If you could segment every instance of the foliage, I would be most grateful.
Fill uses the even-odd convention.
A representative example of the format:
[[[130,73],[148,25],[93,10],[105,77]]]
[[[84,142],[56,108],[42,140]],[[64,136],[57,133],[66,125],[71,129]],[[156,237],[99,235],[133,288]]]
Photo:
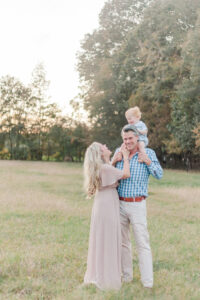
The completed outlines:
[[[112,150],[121,144],[121,128],[127,123],[124,114],[128,107],[138,105],[142,112],[142,119],[148,127],[149,146],[155,149],[160,160],[171,155],[174,159],[179,156],[180,161],[195,160],[199,154],[200,94],[200,38],[200,0],[108,0],[99,15],[99,26],[91,34],[86,34],[81,43],[81,49],[78,54],[77,68],[80,74],[81,86],[81,93],[71,102],[76,112],[70,116],[63,116],[56,103],[50,103],[47,93],[49,82],[46,78],[46,72],[43,64],[38,64],[33,71],[30,84],[26,86],[17,79],[8,75],[0,78],[0,151],[8,148],[10,159],[50,160],[55,159],[69,161],[79,161],[83,160],[85,149],[94,140],[107,144]],[[83,108],[87,111],[88,123],[81,121]]]
[[[10,153],[8,149],[4,148],[0,151],[0,159],[4,159],[2,160],[6,159],[10,159]]]
[[[116,65],[115,54],[122,46],[127,36],[128,32],[138,25],[136,24],[142,17],[144,9],[150,1],[118,1],[114,0],[106,3],[100,15],[99,20],[100,25],[98,30],[96,30],[91,34],[86,35],[82,43],[82,50],[79,54],[78,68],[81,79],[84,83],[82,96],[84,100],[84,108],[89,112],[89,116],[91,120],[93,129],[91,132],[93,140],[98,139],[100,142],[107,143],[113,148],[117,146],[121,141],[119,130],[123,125],[125,121],[124,114],[124,110],[128,108],[127,97],[128,91],[120,91],[113,67]]]
[[[197,127],[193,130],[195,141],[195,145],[197,149],[200,149],[200,122]]]
[[[85,149],[87,147],[88,135],[88,130],[86,125],[81,122],[76,122],[68,116],[62,116],[59,107],[54,103],[50,103],[46,94],[49,83],[46,79],[46,74],[43,64],[38,64],[33,72],[31,82],[27,87],[16,78],[9,76],[3,76],[0,80],[0,107],[1,105],[0,115],[1,119],[0,124],[0,158],[4,159],[31,160],[42,160],[44,156],[48,160],[65,160],[66,156],[70,157],[72,161],[75,160],[82,161]]]
[[[196,133],[197,143],[198,146],[198,131],[196,131],[200,122],[200,72],[199,74],[200,66],[200,60],[199,56],[200,46],[199,36],[200,20],[200,8],[197,12],[197,18],[195,18],[195,24],[193,31],[189,31],[184,45],[182,51],[183,61],[180,69],[182,78],[176,88],[176,96],[171,102],[172,108],[172,114],[171,131],[181,145],[184,151],[189,152],[195,151],[195,137],[193,133],[194,131]]]
[[[139,105],[142,111],[143,120],[148,125],[150,145],[161,155],[168,153],[180,153],[180,148],[182,154],[195,153],[195,141],[193,131],[200,121],[199,76],[200,62],[199,58],[200,44],[199,36],[200,32],[200,1],[192,0],[126,1],[117,1],[113,0],[106,2],[99,16],[99,27],[91,34],[87,34],[81,44],[82,49],[78,55],[78,68],[82,84],[82,100],[91,120],[92,126],[91,131],[93,138],[106,143],[113,148],[121,142],[120,133],[122,127],[126,122],[124,115],[125,110],[130,106]],[[170,146],[166,141],[174,141]],[[179,146],[173,148],[173,143]]]
[[[26,87],[17,79],[13,77],[9,76],[3,76],[0,81],[0,102],[1,108],[0,112],[1,118],[1,134],[6,138],[9,143],[7,148],[9,149],[11,159],[15,157],[14,147],[18,152],[20,143],[23,143],[23,135],[25,132],[25,127],[27,123],[27,112],[30,102],[31,93],[30,89]],[[23,99],[23,101],[20,100]]]

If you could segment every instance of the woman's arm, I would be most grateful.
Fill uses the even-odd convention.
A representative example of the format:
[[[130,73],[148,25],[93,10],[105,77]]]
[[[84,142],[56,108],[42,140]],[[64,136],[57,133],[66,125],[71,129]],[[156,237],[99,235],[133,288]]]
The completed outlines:
[[[122,179],[125,179],[130,177],[130,172],[129,159],[128,158],[124,158],[123,173]]]
[[[122,179],[125,179],[130,177],[130,172],[129,157],[129,152],[125,147],[125,145],[122,145],[121,150],[121,154],[122,152],[124,162],[123,169],[123,174]]]
[[[119,151],[115,153],[111,161],[111,165],[114,166],[115,166],[116,163],[122,160],[122,155],[121,151]]]

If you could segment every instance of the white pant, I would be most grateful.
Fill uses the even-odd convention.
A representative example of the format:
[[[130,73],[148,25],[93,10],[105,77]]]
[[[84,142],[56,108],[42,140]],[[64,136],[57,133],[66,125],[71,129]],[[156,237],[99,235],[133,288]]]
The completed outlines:
[[[141,279],[142,283],[145,287],[153,287],[153,272],[152,257],[149,239],[149,235],[147,227],[146,212],[146,200],[142,200],[141,202],[128,202],[120,201],[120,216],[122,236],[122,269],[123,277],[124,281],[131,281],[133,277],[132,254],[131,244],[130,239],[130,224],[132,225],[134,237],[136,245],[139,261],[139,266],[141,275]]]

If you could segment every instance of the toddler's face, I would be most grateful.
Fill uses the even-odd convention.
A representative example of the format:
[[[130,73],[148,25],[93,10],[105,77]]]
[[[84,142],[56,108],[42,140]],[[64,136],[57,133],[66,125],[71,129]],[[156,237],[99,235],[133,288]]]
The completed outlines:
[[[139,118],[132,115],[126,115],[127,122],[130,124],[134,124],[138,122],[139,120]]]

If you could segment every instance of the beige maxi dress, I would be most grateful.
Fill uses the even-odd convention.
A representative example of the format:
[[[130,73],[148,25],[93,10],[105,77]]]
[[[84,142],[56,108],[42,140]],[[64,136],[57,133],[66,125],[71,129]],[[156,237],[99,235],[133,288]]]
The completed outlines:
[[[123,174],[123,170],[119,170],[108,164],[104,164],[101,169],[100,173],[101,181],[101,185],[95,196],[91,218],[90,231],[88,255],[87,264],[87,268],[83,282],[87,284],[92,283],[102,290],[113,289],[120,289],[121,285],[121,231],[120,224],[119,201],[118,194],[116,188],[118,184],[118,180],[122,178]]]

